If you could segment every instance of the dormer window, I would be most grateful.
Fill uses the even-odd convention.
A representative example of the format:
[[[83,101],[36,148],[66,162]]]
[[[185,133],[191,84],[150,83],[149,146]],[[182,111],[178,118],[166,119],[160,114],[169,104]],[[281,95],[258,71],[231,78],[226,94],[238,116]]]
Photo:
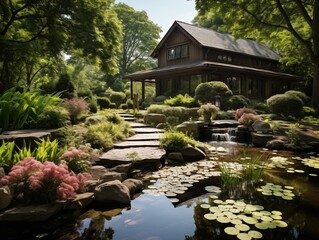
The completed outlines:
[[[167,56],[168,60],[173,60],[183,58],[185,58],[189,56],[189,48],[188,44],[183,44],[185,45],[175,46],[177,47],[168,48],[167,52]]]

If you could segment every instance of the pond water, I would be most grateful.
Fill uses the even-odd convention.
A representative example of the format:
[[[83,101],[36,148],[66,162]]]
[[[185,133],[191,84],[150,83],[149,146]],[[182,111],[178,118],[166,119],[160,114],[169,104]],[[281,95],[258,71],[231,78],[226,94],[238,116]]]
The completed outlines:
[[[89,210],[74,221],[65,225],[44,239],[67,239],[164,240],[249,239],[257,239],[262,235],[262,239],[289,240],[312,240],[319,239],[319,176],[319,157],[314,153],[309,154],[301,156],[291,152],[276,151],[233,145],[217,145],[213,143],[212,152],[209,161],[190,163],[186,166],[167,167],[151,175],[150,180],[146,182],[144,191],[132,200],[130,208],[120,209],[94,209]],[[266,162],[265,169],[261,180],[254,184],[245,182],[227,190],[221,186],[219,166],[217,162],[232,162],[240,156],[248,158],[261,155]],[[240,166],[235,164],[235,168]]]

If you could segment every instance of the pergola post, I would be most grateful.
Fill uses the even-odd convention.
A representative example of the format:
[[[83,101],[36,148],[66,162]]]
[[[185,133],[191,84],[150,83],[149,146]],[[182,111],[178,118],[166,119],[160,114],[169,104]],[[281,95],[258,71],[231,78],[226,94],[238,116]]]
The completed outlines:
[[[145,98],[145,81],[143,78],[142,83],[142,99],[144,102]]]
[[[133,99],[133,90],[134,84],[133,86],[133,81],[131,78],[130,83],[130,97],[132,101]]]

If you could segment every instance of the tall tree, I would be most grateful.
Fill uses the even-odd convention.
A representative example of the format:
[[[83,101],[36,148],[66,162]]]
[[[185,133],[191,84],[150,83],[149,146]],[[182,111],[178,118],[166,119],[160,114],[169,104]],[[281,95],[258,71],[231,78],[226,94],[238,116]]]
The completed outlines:
[[[1,0],[0,5],[0,92],[21,80],[21,74],[25,74],[24,78],[29,82],[33,75],[45,66],[40,63],[43,57],[47,58],[61,55],[62,51],[69,53],[77,49],[81,56],[92,62],[97,64],[106,72],[114,73],[116,70],[116,65],[114,56],[118,53],[120,47],[121,25],[115,12],[111,10],[114,0],[94,0],[90,1],[80,0]]]
[[[145,69],[145,65],[148,66],[154,66],[155,62],[150,57],[151,52],[153,51],[157,44],[160,37],[161,28],[150,20],[149,19],[147,13],[144,11],[137,11],[133,8],[123,3],[115,4],[115,10],[119,18],[123,25],[123,33],[122,50],[117,59],[118,63],[119,71],[119,77],[123,77],[125,75],[134,71],[143,70]]]
[[[261,0],[257,1],[251,0],[196,0],[196,7],[200,14],[204,14],[212,10],[222,16],[224,21],[229,27],[233,35],[237,37],[248,37],[263,41],[271,42],[283,55],[288,47],[291,53],[287,61],[295,61],[292,57],[292,50],[300,52],[303,51],[307,55],[306,59],[310,59],[313,69],[312,105],[315,109],[319,110],[319,0]],[[293,44],[294,48],[288,46]]]

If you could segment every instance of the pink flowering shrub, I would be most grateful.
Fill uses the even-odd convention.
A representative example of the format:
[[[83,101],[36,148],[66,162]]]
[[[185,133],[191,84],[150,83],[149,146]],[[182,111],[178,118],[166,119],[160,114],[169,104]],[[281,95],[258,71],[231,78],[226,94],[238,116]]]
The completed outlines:
[[[257,115],[257,112],[254,110],[250,108],[247,108],[243,107],[245,108],[240,108],[236,110],[235,117],[236,120],[239,120],[242,116],[244,113],[253,113],[251,114]]]
[[[74,147],[70,147],[66,152],[64,152],[60,158],[61,162],[66,164],[68,166],[69,170],[73,171],[75,173],[88,172],[90,165],[91,165],[89,160],[90,156],[91,155],[87,153],[82,150],[86,150],[86,146],[80,146],[78,149]]]
[[[81,193],[86,191],[85,182],[92,178],[90,174],[84,173],[76,174],[68,170],[67,166],[62,164],[58,165],[52,162],[47,162],[42,163],[32,158],[28,157],[14,166],[12,168],[8,175],[0,179],[0,184],[4,185],[8,185],[13,188],[15,197],[25,201],[28,203],[38,203],[53,202],[56,200],[65,200],[74,198],[77,193]]]
[[[62,106],[67,109],[70,115],[71,121],[73,123],[75,123],[79,118],[81,114],[85,114],[89,112],[89,105],[87,101],[85,99],[81,98],[75,98],[71,99],[64,99]]]
[[[252,113],[243,113],[241,117],[238,119],[238,123],[246,126],[247,127],[251,127],[251,126],[255,121],[260,120],[261,120],[260,116],[256,115]]]

